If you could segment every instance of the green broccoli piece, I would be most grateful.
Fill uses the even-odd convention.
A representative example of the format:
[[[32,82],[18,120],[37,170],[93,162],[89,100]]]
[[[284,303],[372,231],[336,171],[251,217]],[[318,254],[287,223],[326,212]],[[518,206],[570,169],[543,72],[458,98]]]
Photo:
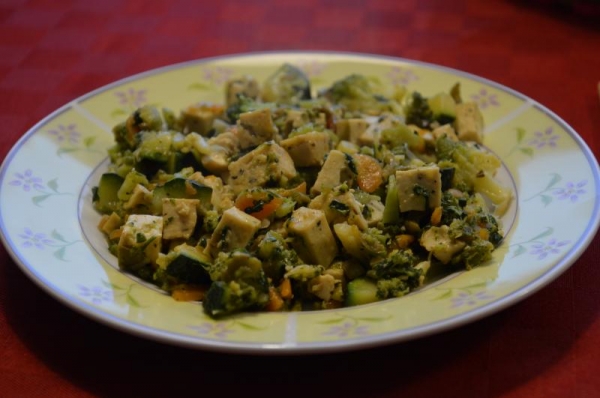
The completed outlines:
[[[491,255],[494,248],[493,244],[489,241],[478,238],[472,241],[459,253],[454,257],[452,259],[450,263],[453,265],[461,265],[468,270],[473,268],[491,259]]]
[[[421,128],[427,128],[433,120],[433,113],[430,108],[427,99],[418,92],[413,92],[410,101],[405,105],[404,110],[405,115],[407,124],[413,124]]]
[[[213,281],[203,302],[203,310],[212,317],[219,317],[242,311],[264,308],[269,299],[269,282],[262,268],[260,260],[244,251],[240,250],[229,253],[220,253],[209,272]]]
[[[387,247],[390,240],[390,236],[381,230],[377,228],[368,228],[366,231],[361,233],[361,238],[362,246],[371,258],[378,258],[385,257],[387,253]]]
[[[300,69],[290,64],[285,63],[272,75],[264,82],[263,86],[262,99],[267,102],[288,103],[293,103],[302,100],[311,100],[311,92],[310,81],[304,72]]]
[[[409,248],[404,250],[394,250],[383,260],[371,264],[371,269],[367,272],[367,276],[377,280],[382,279],[389,279],[397,277],[400,277],[410,281],[410,286],[417,287],[419,284],[419,278],[421,275],[421,271],[413,266],[417,263],[417,258]]]
[[[395,297],[399,297],[403,296],[407,294],[411,291],[411,285],[405,278],[401,277],[395,277],[390,279],[381,279],[376,282],[377,290],[377,297],[380,299],[385,299]]]
[[[385,97],[379,93],[374,83],[362,75],[356,74],[352,74],[342,79],[337,81],[330,87],[321,94],[331,102],[345,107],[348,111],[355,112],[360,112],[372,115],[378,115],[385,111],[391,111],[397,113],[400,111],[399,106],[396,102]]]
[[[266,275],[274,281],[279,281],[283,276],[286,270],[286,267],[292,267],[298,263],[298,258],[297,254],[293,249],[289,248],[280,234],[274,231],[269,231],[261,241],[258,246],[257,256],[262,260],[262,266]]]

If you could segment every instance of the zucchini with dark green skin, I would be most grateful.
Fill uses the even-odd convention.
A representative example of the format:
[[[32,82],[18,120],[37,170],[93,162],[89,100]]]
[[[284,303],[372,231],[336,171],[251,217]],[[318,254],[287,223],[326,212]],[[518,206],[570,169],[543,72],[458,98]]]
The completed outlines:
[[[211,261],[193,246],[181,245],[177,251],[177,256],[166,266],[166,274],[170,277],[174,279],[179,283],[190,284],[208,284],[211,280],[208,271],[211,265]]]
[[[153,192],[153,197],[152,210],[153,214],[162,214],[162,200],[166,198],[197,199],[200,201],[200,205],[202,208],[206,208],[211,204],[212,188],[209,187],[192,180],[177,177],[170,180],[164,184],[155,188]]]
[[[380,300],[378,296],[378,287],[374,282],[366,278],[358,278],[349,282],[347,286],[347,292],[345,298],[345,306],[353,306],[371,303]]]
[[[263,86],[262,99],[266,102],[270,102],[287,103],[302,100],[311,99],[311,94],[310,81],[303,71],[293,65],[285,63],[275,73],[266,80]]]
[[[93,202],[96,210],[104,214],[108,214],[120,209],[120,201],[118,195],[119,190],[124,180],[122,177],[115,173],[104,173],[101,177],[98,186],[93,189]]]

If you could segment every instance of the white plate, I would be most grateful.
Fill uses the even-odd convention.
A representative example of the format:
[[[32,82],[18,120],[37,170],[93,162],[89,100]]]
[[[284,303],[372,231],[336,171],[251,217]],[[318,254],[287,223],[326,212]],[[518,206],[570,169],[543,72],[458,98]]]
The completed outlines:
[[[2,241],[25,274],[59,301],[102,323],[139,336],[186,347],[243,353],[279,354],[327,352],[362,348],[398,342],[446,330],[497,312],[535,292],[564,272],[584,251],[597,231],[600,218],[598,199],[600,175],[596,159],[583,141],[566,123],[542,105],[506,87],[466,73],[434,65],[395,58],[354,54],[289,52],[240,55],[199,60],[150,71],[111,84],[75,100],[43,119],[20,139],[5,159],[0,174],[0,222]],[[284,62],[290,62],[305,70],[317,90],[350,73],[360,73],[377,78],[386,85],[401,84],[429,96],[460,82],[464,99],[478,101],[486,122],[484,144],[502,158],[505,166],[503,179],[516,187],[517,197],[505,222],[509,233],[489,264],[450,276],[405,297],[353,308],[313,312],[244,314],[217,322],[204,315],[199,304],[175,302],[161,291],[119,271],[95,225],[100,217],[91,208],[91,189],[106,164],[106,150],[113,142],[111,127],[122,120],[136,107],[148,103],[178,110],[200,100],[223,102],[223,81],[234,75],[251,74],[261,81]]]

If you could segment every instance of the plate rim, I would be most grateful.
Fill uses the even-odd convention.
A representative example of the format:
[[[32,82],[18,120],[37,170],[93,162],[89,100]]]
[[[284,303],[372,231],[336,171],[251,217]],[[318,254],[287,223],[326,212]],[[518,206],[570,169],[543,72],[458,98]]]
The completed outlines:
[[[226,341],[198,338],[139,324],[105,312],[83,301],[75,301],[53,288],[53,284],[37,273],[19,256],[18,251],[5,230],[2,215],[0,211],[0,238],[7,252],[24,274],[44,291],[64,305],[93,320],[117,330],[140,337],[167,344],[188,348],[242,354],[279,354],[283,355],[298,354],[316,354],[363,349],[412,340],[439,333],[466,325],[501,311],[532,295],[556,279],[576,262],[590,245],[600,226],[600,202],[598,191],[600,184],[600,169],[598,161],[585,141],[567,122],[547,107],[528,96],[502,84],[484,77],[443,65],[406,58],[378,54],[336,51],[285,50],[236,53],[194,59],[154,68],[131,75],[99,87],[67,102],[31,126],[11,147],[0,166],[0,181],[4,181],[8,166],[26,141],[33,137],[42,125],[55,118],[75,103],[79,103],[117,86],[146,77],[178,69],[222,60],[264,57],[272,56],[276,57],[305,56],[313,57],[334,55],[369,60],[383,60],[409,64],[449,73],[474,80],[508,93],[532,105],[562,127],[575,142],[579,150],[584,156],[592,172],[596,188],[592,213],[590,220],[574,245],[556,261],[550,268],[527,284],[487,304],[448,318],[412,327],[369,336],[337,341],[298,343],[287,345],[283,342],[278,344]],[[293,313],[283,313],[282,316],[299,316]]]

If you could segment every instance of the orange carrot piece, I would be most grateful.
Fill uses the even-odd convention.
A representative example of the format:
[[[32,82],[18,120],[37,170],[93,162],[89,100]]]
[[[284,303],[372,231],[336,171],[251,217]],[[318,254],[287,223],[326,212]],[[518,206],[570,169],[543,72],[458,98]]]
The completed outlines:
[[[277,293],[276,289],[272,287],[270,287],[269,292],[269,300],[266,306],[267,311],[277,311],[281,309],[283,307],[284,303],[283,299],[280,297],[279,293]]]
[[[407,234],[401,234],[395,237],[397,246],[401,249],[405,249],[409,247],[414,241],[415,239],[413,235]]]
[[[267,218],[275,212],[283,202],[283,198],[275,197],[270,200],[270,201],[263,204],[259,211],[247,213],[250,215],[258,219],[262,220]],[[236,201],[235,206],[239,209],[245,212],[249,209],[255,206],[260,199],[255,198],[251,196],[244,195],[239,197]]]
[[[174,289],[171,293],[172,298],[178,301],[199,301],[204,299],[207,290],[206,287],[200,286],[185,286],[183,287],[178,287]]]
[[[291,299],[292,297],[292,292],[291,283],[289,279],[285,277],[279,286],[279,290],[280,294],[283,299]]]
[[[442,213],[442,208],[441,206],[437,206],[432,213],[430,220],[431,224],[435,226],[439,225],[441,221]]]
[[[354,158],[356,162],[357,170],[357,181],[358,185],[363,191],[371,193],[378,189],[383,182],[382,168],[376,159],[370,156],[362,154],[354,154]]]

